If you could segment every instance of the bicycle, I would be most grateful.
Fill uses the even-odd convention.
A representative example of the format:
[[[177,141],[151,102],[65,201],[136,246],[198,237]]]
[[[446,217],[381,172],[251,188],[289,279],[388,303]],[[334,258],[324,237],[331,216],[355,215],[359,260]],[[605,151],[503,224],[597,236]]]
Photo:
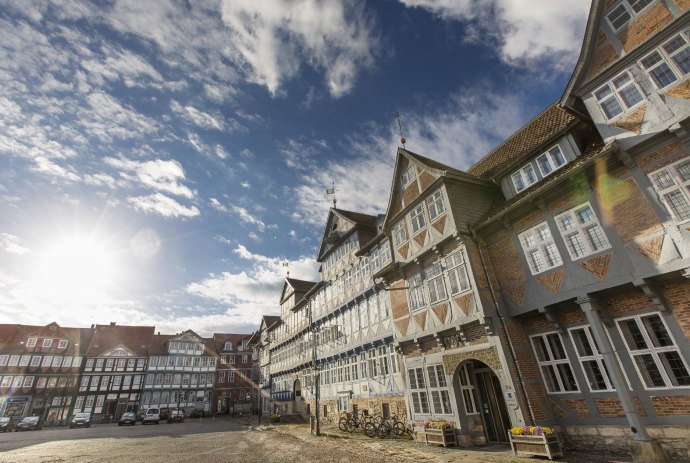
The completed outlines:
[[[348,422],[351,418],[351,413],[347,412],[343,412],[340,416],[338,423],[338,428],[343,432],[347,432],[348,430]]]

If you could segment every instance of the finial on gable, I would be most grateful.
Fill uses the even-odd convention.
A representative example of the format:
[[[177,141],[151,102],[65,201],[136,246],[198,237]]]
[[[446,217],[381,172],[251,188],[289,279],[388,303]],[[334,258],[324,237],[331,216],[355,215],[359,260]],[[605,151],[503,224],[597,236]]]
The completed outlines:
[[[401,138],[400,139],[403,149],[407,149],[405,147],[406,139],[404,138],[400,120],[400,116],[399,112],[396,112],[396,117],[398,124]]]

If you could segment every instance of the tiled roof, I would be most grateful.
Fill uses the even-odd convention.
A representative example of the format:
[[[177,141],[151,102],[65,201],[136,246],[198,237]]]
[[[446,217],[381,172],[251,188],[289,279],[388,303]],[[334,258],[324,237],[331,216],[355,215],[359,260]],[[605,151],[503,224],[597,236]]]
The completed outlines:
[[[317,284],[316,282],[302,280],[291,278],[286,278],[286,281],[293,287],[295,291],[300,292],[306,292],[310,290],[313,286]]]
[[[167,354],[166,342],[177,335],[165,335],[155,334],[152,338],[148,348],[149,355],[163,355]]]
[[[433,169],[450,172],[462,175],[466,174],[465,173],[457,169],[444,164],[437,161],[418,154],[410,151],[406,149],[398,149],[405,152],[411,157]]]
[[[345,217],[359,225],[362,225],[374,228],[376,227],[376,223],[377,217],[372,215],[339,209],[335,209],[335,211]]]
[[[213,338],[218,352],[224,352],[224,344],[227,340],[232,342],[232,351],[237,353],[238,349],[237,348],[241,341],[245,340],[250,341],[253,335],[251,334],[243,334],[221,333],[214,333]],[[238,351],[246,353],[249,351]]]
[[[154,334],[155,327],[151,326],[131,326],[111,324],[109,325],[97,325],[93,339],[87,352],[87,356],[95,357],[101,355],[105,352],[120,345],[122,345],[138,356],[148,356],[148,346]]]
[[[546,143],[578,120],[572,114],[561,108],[554,103],[528,123],[517,131],[468,170],[470,174],[483,178],[490,178],[497,174],[506,167],[528,155],[537,148]]]

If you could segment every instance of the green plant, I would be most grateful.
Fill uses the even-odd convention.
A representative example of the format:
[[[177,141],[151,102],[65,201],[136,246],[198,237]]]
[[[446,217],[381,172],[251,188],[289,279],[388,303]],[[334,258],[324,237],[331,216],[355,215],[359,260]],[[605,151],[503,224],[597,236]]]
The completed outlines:
[[[280,422],[281,418],[281,415],[277,414],[272,414],[270,417],[270,422],[274,423],[276,422]]]
[[[444,421],[437,421],[429,420],[425,422],[424,427],[426,429],[452,429],[453,427],[452,423],[451,423]]]

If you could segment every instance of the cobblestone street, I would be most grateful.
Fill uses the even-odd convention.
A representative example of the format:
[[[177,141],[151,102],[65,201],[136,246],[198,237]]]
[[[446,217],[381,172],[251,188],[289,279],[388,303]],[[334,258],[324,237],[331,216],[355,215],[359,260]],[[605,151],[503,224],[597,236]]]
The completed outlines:
[[[543,459],[515,458],[506,446],[490,446],[472,449],[444,448],[427,446],[421,443],[394,439],[381,440],[368,438],[361,434],[346,434],[327,427],[321,437],[310,436],[307,425],[259,425],[242,420],[203,424],[203,429],[191,422],[180,425],[166,425],[120,429],[116,427],[97,427],[90,430],[71,431],[59,429],[3,436],[2,441],[10,443],[14,440],[13,449],[0,454],[0,462],[14,463],[19,462],[126,462],[130,463],[197,462],[205,461],[245,463],[322,462],[364,463],[390,461],[398,463],[426,463],[547,461]],[[629,458],[606,455],[570,454],[560,461],[573,463],[628,462]],[[16,447],[17,438],[30,439],[21,447]],[[80,434],[80,431],[93,432],[93,437],[89,434]],[[144,431],[155,435],[142,435]]]

